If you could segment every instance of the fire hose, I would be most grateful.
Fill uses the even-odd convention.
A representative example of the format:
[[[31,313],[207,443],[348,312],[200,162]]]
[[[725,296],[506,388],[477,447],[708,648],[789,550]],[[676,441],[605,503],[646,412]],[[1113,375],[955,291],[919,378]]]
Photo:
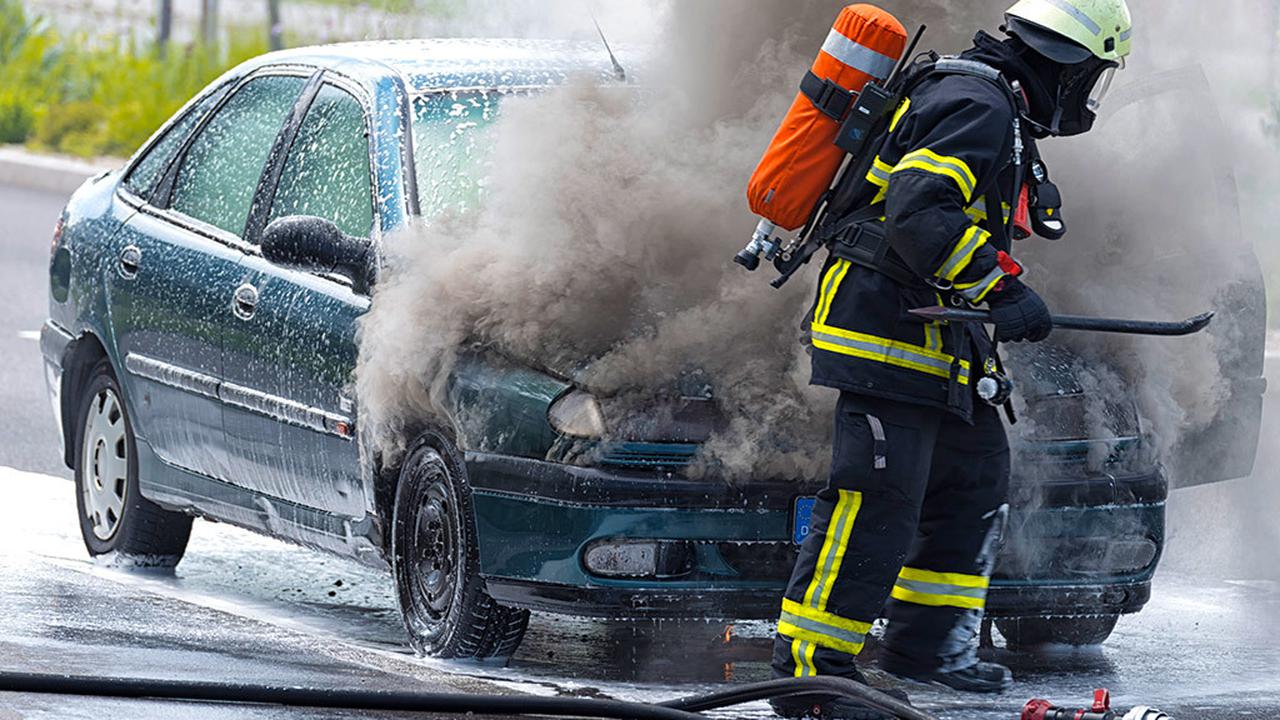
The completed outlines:
[[[580,698],[316,688],[259,684],[11,672],[0,672],[0,692],[184,701],[231,702],[329,709],[452,714],[602,718],[613,720],[706,720],[700,713],[760,700],[807,695],[852,697],[902,720],[938,720],[932,715],[862,683],[835,677],[788,678],[748,684],[709,694],[688,697],[657,704],[590,698]],[[1090,709],[1070,710],[1057,707],[1044,700],[1031,700],[1024,707],[1019,720],[1121,720],[1121,716],[1111,710],[1109,692],[1098,689]],[[1140,705],[1124,715],[1122,720],[1171,720],[1168,715]]]

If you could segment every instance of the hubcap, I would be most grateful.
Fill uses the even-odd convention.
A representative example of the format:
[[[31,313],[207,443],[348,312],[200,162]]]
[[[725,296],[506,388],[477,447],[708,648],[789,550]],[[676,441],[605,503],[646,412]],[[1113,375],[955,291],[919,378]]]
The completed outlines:
[[[416,557],[418,594],[428,614],[438,619],[447,615],[455,591],[454,527],[448,494],[445,488],[438,482],[429,487],[417,512]]]
[[[94,396],[85,421],[84,441],[82,446],[81,485],[84,511],[96,538],[103,541],[111,539],[117,530],[124,511],[128,484],[128,451],[127,432],[121,404],[115,392],[107,387]]]

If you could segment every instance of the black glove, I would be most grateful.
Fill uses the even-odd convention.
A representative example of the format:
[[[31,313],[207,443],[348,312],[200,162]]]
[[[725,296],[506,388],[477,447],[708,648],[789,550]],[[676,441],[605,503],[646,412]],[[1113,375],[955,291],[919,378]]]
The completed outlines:
[[[1040,342],[1049,336],[1053,327],[1052,318],[1046,305],[1036,292],[1015,278],[1010,278],[1004,289],[992,295],[988,301],[992,321],[995,326],[995,341],[1000,342],[1019,342],[1025,340],[1032,342]]]

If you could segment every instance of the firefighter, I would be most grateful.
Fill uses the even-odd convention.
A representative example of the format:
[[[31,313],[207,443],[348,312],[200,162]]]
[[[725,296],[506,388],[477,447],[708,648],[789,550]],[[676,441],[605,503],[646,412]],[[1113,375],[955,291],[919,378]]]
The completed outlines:
[[[977,660],[976,637],[1005,516],[1010,463],[1009,445],[997,408],[976,397],[980,378],[1000,374],[995,343],[1045,340],[1053,328],[1048,310],[1009,253],[1010,217],[1038,160],[1035,139],[1088,132],[1112,77],[1130,51],[1131,20],[1125,0],[1020,0],[1007,11],[1002,40],[980,31],[962,58],[969,72],[932,71],[915,84],[898,107],[867,181],[863,227],[857,242],[881,237],[888,248],[875,262],[844,259],[834,249],[823,270],[810,322],[814,383],[838,389],[832,469],[784,596],[772,662],[778,676],[834,675],[863,680],[855,664],[874,619],[888,618],[879,660],[882,669],[899,677],[975,692],[1000,692],[1012,681],[1008,667]],[[994,344],[980,324],[922,324],[903,314],[906,308],[952,302],[989,307],[994,325]],[[805,697],[774,702],[775,711],[786,717],[879,718],[881,714],[847,699]]]

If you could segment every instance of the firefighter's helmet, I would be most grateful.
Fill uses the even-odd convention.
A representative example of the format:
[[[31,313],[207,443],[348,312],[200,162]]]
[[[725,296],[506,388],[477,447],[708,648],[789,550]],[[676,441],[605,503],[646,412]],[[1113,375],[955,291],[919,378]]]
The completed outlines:
[[[1057,62],[1070,65],[1085,61],[1091,56],[1121,65],[1131,49],[1132,22],[1130,12],[1125,0],[1019,0],[1005,14],[1007,30],[1039,53]]]

